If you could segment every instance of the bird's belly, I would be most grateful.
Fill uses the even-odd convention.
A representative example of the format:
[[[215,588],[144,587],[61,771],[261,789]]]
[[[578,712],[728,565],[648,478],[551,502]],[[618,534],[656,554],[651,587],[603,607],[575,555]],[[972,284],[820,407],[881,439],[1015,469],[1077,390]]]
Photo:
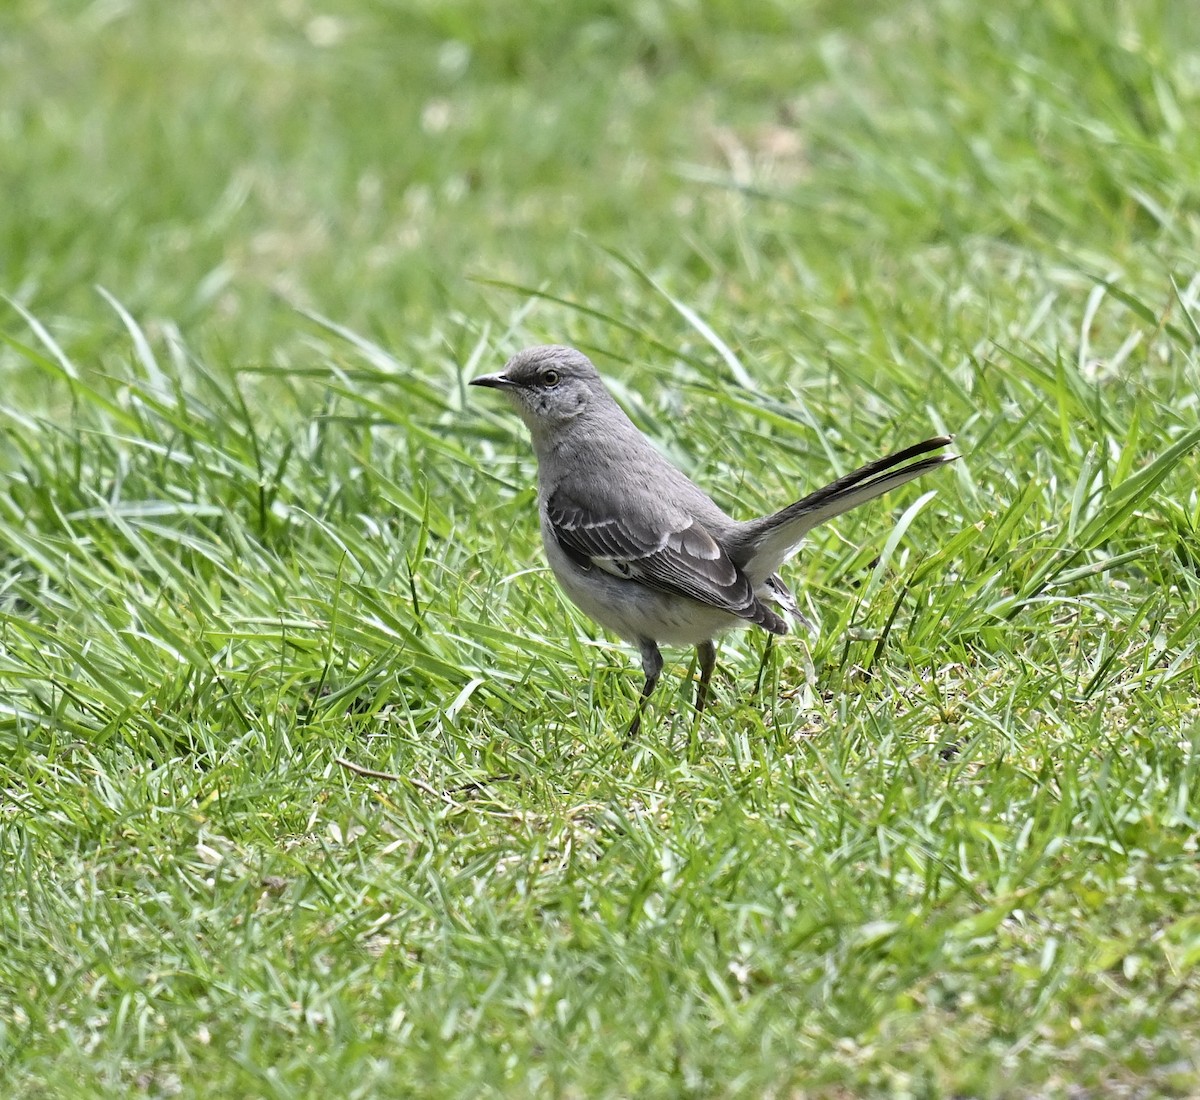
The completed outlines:
[[[618,636],[628,641],[649,640],[669,645],[697,645],[729,629],[748,625],[744,620],[686,597],[660,592],[633,580],[615,577],[595,567],[584,571],[569,558],[552,537],[544,540],[548,562],[565,595],[586,615]]]

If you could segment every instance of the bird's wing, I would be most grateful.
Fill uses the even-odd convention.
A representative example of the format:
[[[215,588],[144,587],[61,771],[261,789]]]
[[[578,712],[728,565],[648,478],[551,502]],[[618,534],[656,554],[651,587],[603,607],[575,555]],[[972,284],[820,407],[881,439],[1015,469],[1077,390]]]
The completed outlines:
[[[781,620],[755,596],[752,584],[703,524],[681,512],[649,518],[602,505],[585,505],[561,487],[545,501],[545,514],[552,532],[564,552],[582,568],[598,568],[618,577],[633,580],[659,591],[681,595],[780,633],[787,631]]]

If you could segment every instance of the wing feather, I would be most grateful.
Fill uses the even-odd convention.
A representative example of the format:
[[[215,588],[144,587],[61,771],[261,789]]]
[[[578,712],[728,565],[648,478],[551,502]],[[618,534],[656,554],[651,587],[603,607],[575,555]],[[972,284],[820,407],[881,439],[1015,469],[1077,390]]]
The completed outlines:
[[[681,513],[665,525],[652,525],[633,514],[619,516],[611,509],[588,508],[561,488],[548,497],[544,506],[551,531],[564,552],[582,568],[599,568],[614,576],[635,580],[655,590],[684,596],[780,633],[786,632],[786,624],[756,597],[752,584],[703,524]]]

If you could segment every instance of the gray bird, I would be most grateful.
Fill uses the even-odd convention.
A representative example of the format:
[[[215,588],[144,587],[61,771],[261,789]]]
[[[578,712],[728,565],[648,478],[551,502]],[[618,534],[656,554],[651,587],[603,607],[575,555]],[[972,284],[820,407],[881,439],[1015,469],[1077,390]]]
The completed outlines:
[[[538,465],[538,498],[542,537],[548,563],[566,595],[582,612],[639,649],[646,682],[627,736],[633,737],[664,665],[659,643],[696,646],[700,673],[695,702],[697,713],[703,710],[716,660],[715,637],[728,629],[755,623],[773,634],[787,634],[788,624],[778,611],[807,626],[793,595],[777,571],[812,528],[958,457],[945,454],[919,458],[950,445],[951,437],[935,437],[863,466],[771,515],[747,521],[735,521],[649,442],[612,398],[592,362],[580,352],[565,346],[535,346],[517,353],[500,373],[474,378],[470,384],[501,391],[530,430]]]

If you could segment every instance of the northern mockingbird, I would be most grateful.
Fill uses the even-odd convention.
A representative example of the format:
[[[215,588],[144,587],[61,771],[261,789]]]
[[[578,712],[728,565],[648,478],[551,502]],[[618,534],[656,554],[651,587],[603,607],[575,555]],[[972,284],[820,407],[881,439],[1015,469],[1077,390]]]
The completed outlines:
[[[634,736],[663,666],[659,643],[696,646],[700,673],[695,702],[697,714],[704,708],[717,655],[713,639],[725,630],[755,623],[773,634],[786,634],[789,626],[780,611],[798,623],[808,625],[778,570],[812,528],[958,457],[930,454],[951,444],[951,437],[935,437],[863,466],[773,514],[748,521],[735,521],[652,445],[609,394],[592,362],[579,351],[563,346],[537,346],[518,352],[499,373],[475,378],[469,384],[500,390],[528,427],[538,463],[538,498],[542,537],[549,565],[568,598],[590,618],[638,647],[646,680],[627,736]]]

